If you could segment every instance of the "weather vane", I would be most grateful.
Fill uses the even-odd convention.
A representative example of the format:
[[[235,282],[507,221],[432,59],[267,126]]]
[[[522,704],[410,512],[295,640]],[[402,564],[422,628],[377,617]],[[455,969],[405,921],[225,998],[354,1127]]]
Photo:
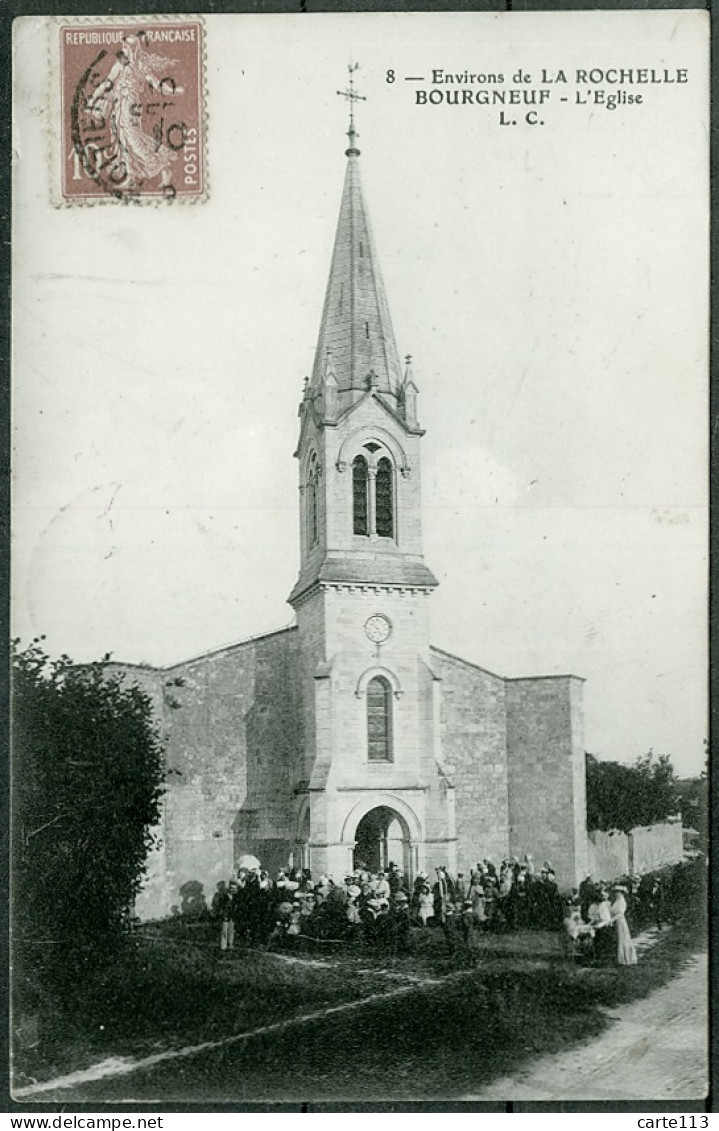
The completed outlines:
[[[356,91],[354,87],[354,73],[359,67],[359,63],[348,63],[349,80],[348,87],[343,90],[339,90],[335,93],[348,100],[349,104],[350,116],[349,127],[347,134],[350,144],[347,154],[353,153],[357,154],[360,152],[355,147],[355,140],[359,135],[356,133],[354,125],[354,104],[358,101],[366,101],[367,99]]]

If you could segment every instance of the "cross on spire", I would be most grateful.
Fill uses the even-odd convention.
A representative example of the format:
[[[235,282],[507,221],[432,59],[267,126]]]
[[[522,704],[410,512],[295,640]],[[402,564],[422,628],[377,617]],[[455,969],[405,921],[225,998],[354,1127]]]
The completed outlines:
[[[347,135],[349,139],[349,147],[346,151],[346,156],[358,156],[360,151],[356,147],[355,142],[358,135],[355,130],[354,121],[354,104],[358,101],[366,101],[366,97],[358,93],[354,87],[354,73],[359,67],[358,63],[348,63],[349,82],[346,89],[335,91],[338,95],[346,99],[349,103],[349,109],[350,115]]]

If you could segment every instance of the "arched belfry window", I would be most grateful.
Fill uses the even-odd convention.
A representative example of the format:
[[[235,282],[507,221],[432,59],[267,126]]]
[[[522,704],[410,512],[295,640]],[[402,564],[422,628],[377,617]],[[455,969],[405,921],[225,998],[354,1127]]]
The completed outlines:
[[[313,453],[309,460],[306,490],[306,503],[307,535],[309,546],[313,546],[318,542],[319,536],[318,503],[317,488],[319,473],[316,455]]]
[[[315,481],[310,481],[308,485],[308,493],[307,497],[308,503],[308,525],[309,541],[311,546],[316,544],[318,540],[317,491]]]
[[[382,676],[376,676],[368,683],[366,692],[367,710],[368,760],[372,762],[385,762],[392,761],[392,689],[387,679]]]
[[[373,440],[363,443],[363,453],[356,456],[352,464],[353,534],[381,538],[396,539],[395,502],[395,466],[393,461],[386,453],[388,449]]]
[[[394,538],[393,485],[393,476],[392,465],[388,457],[383,457],[378,460],[376,479],[376,532],[379,537]]]
[[[361,455],[355,458],[352,467],[353,511],[353,530],[355,535],[367,535],[369,531],[368,484],[368,467],[367,460]]]

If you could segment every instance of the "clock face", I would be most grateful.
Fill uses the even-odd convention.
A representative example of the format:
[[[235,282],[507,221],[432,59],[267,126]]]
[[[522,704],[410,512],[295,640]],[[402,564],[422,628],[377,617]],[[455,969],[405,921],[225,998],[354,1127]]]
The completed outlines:
[[[365,633],[370,640],[375,643],[382,643],[389,637],[391,630],[391,625],[388,619],[384,615],[376,614],[368,618],[365,624]]]

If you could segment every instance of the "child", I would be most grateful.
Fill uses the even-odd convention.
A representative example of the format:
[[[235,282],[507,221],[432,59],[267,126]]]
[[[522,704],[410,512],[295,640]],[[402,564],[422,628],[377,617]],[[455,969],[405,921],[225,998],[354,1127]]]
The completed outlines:
[[[301,932],[301,911],[298,902],[295,902],[289,916],[289,922],[286,934],[289,940],[295,943]]]
[[[481,927],[477,920],[472,899],[466,899],[463,904],[461,912],[461,928],[465,946],[470,961],[474,966],[478,960],[480,947]]]
[[[419,918],[423,926],[427,926],[428,920],[434,916],[434,899],[429,887],[426,883],[420,888],[419,895]]]

